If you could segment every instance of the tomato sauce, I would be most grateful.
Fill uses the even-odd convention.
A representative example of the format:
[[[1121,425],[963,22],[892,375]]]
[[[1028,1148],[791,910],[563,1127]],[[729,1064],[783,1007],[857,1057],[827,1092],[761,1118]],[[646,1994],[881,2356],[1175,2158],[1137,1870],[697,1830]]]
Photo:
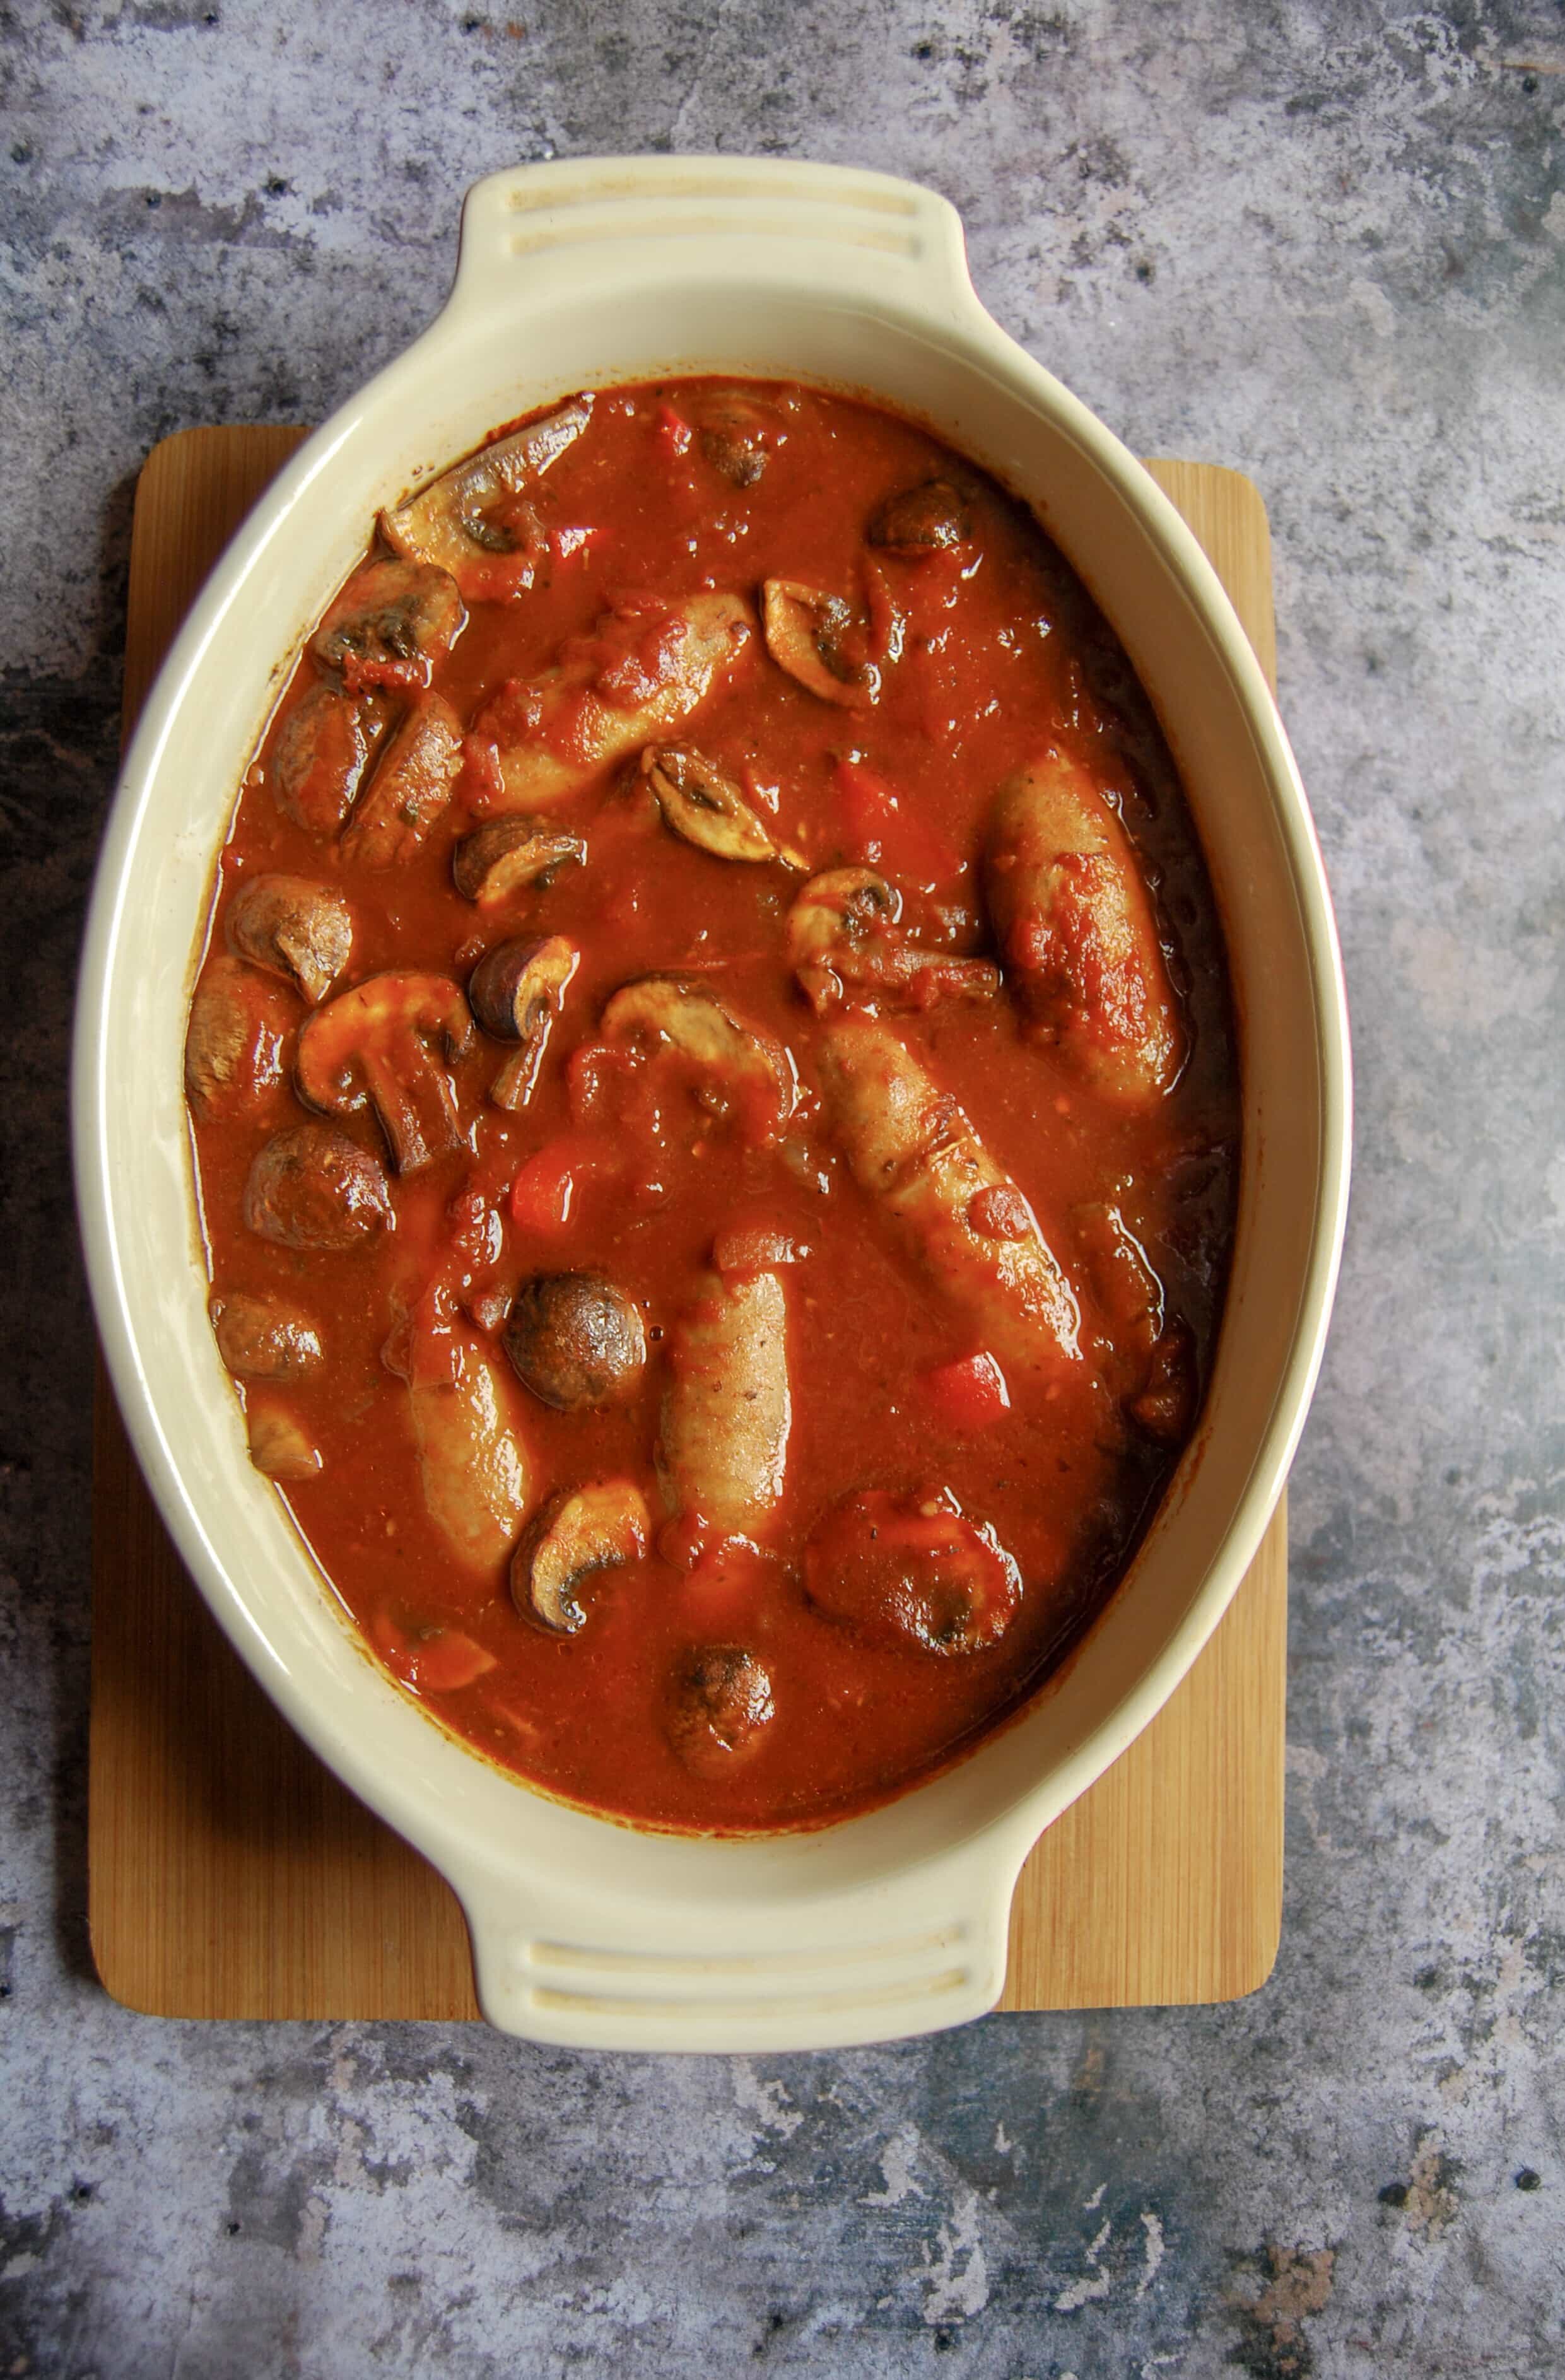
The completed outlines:
[[[1025,507],[918,427],[864,403],[789,385],[674,382],[598,393],[544,449],[400,510],[384,533],[425,577],[366,633],[346,592],[303,655],[246,779],[219,868],[187,1068],[215,1323],[264,1467],[377,1658],[460,1737],[551,1792],[641,1823],[724,1831],[812,1823],[865,1808],[931,1773],[1034,1692],[1121,1577],[1194,1425],[1222,1311],[1238,1169],[1237,1065],[1222,946],[1198,843],[1153,715],[1106,623]],[[618,1354],[590,1340],[562,1407],[515,1360],[519,1336],[544,1345],[552,1396],[565,1358],[547,1285],[583,1274],[602,1284]],[[520,1050],[468,1017],[467,987],[491,952],[555,952]],[[482,832],[524,818],[559,840],[552,866],[477,901]],[[560,1559],[550,1514],[606,1482],[619,1500],[597,1564]],[[333,930],[275,931],[275,877],[332,895]],[[755,1379],[708,1342],[743,1329]],[[491,1087],[514,1059],[517,1104],[495,1105]],[[431,575],[455,555],[461,603]]]

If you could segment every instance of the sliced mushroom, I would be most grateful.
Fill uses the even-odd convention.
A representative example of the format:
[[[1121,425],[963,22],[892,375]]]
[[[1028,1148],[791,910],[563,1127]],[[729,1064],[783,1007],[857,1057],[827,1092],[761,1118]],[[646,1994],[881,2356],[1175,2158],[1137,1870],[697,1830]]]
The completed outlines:
[[[625,1403],[637,1394],[647,1365],[647,1340],[642,1317],[629,1297],[612,1281],[598,1273],[583,1272],[537,1276],[520,1285],[502,1338],[504,1351],[518,1378],[541,1402],[560,1412],[577,1413]]]
[[[296,1064],[296,1087],[306,1103],[326,1112],[343,1112],[371,1104],[387,1137],[399,1173],[413,1172],[461,1142],[454,1085],[434,1053],[439,1047],[450,1059],[462,1055],[471,1043],[472,1021],[461,990],[446,977],[413,973],[376,975],[317,1010],[300,1030]]]
[[[898,1496],[880,1489],[856,1493],[831,1513],[810,1538],[805,1556],[806,1589],[813,1604],[868,1643],[909,1644],[940,1655],[973,1654],[992,1645],[1005,1633],[1021,1604],[1022,1583],[1017,1565],[989,1527],[967,1519],[941,1491]]]
[[[669,1684],[667,1734],[673,1752],[691,1772],[707,1779],[720,1777],[756,1754],[776,1712],[771,1673],[756,1655],[740,1646],[718,1645],[695,1648],[676,1665]]]
[[[398,558],[371,561],[354,574],[334,600],[310,640],[309,650],[320,666],[351,694],[367,687],[409,688],[428,685],[432,663],[448,650],[466,622],[466,613],[457,584],[447,571]]]
[[[297,1378],[318,1367],[323,1357],[320,1334],[311,1323],[268,1300],[239,1293],[213,1302],[213,1318],[218,1352],[227,1370],[239,1377],[276,1380]]]
[[[795,1088],[793,1062],[783,1044],[743,1020],[704,982],[660,974],[637,978],[613,994],[603,1012],[601,1029],[604,1040],[638,1046],[654,1056],[664,1050],[689,1066],[698,1078],[697,1097],[715,1112],[735,1111],[746,1138],[772,1139],[794,1108]]]
[[[298,1014],[293,995],[236,957],[221,955],[207,966],[192,998],[186,1039],[184,1071],[187,1096],[197,1115],[203,1121],[236,1115],[257,1105],[285,1079],[287,1044]]]
[[[794,580],[769,579],[763,587],[763,622],[766,643],[774,662],[810,692],[833,704],[856,708],[874,704],[880,694],[880,674],[866,654],[866,624],[862,614],[846,600]]]
[[[970,506],[960,490],[949,480],[936,479],[899,492],[883,503],[870,521],[867,533],[869,543],[904,558],[916,559],[935,552],[957,550],[972,541],[973,530]]]
[[[246,1412],[249,1458],[256,1468],[275,1480],[298,1481],[318,1475],[324,1466],[321,1451],[293,1415],[277,1402],[252,1400]]]
[[[624,1566],[646,1553],[651,1524],[645,1497],[632,1482],[621,1479],[598,1482],[554,1495],[530,1524],[516,1548],[511,1566],[511,1594],[518,1610],[555,1633],[575,1633],[584,1626],[588,1616],[579,1593],[587,1580],[603,1570]]]
[[[541,528],[528,495],[541,477],[575,442],[590,421],[593,399],[587,394],[483,448],[435,480],[413,499],[381,517],[382,533],[396,553],[449,572],[467,601],[495,600],[519,593],[531,585],[542,541]]]
[[[392,1221],[393,1208],[385,1172],[378,1159],[341,1133],[322,1124],[304,1123],[277,1134],[260,1150],[251,1165],[243,1196],[242,1211],[247,1227],[273,1244],[295,1249],[342,1251],[367,1240]]]
[[[747,489],[757,484],[765,473],[770,457],[769,439],[775,443],[780,427],[777,412],[743,391],[725,389],[708,394],[698,401],[692,411],[699,425],[698,442],[701,454],[712,468],[737,489]]]
[[[268,761],[267,783],[281,810],[295,823],[321,838],[335,833],[347,815],[362,778],[369,755],[385,722],[381,708],[325,683],[316,683],[285,715]]]
[[[231,950],[254,965],[292,979],[309,1003],[318,1004],[350,961],[353,935],[352,913],[343,894],[303,878],[268,873],[245,883],[227,912],[226,935]]]
[[[656,734],[679,726],[698,709],[747,648],[752,633],[747,607],[737,595],[714,593],[690,597],[678,605],[643,604],[609,616],[559,664],[531,683],[503,687],[474,720],[473,733],[495,743],[502,789],[491,807],[509,812],[558,802],[598,771],[637,750]]]
[[[810,880],[795,903],[788,919],[788,953],[800,985],[819,1014],[847,999],[871,999],[878,1007],[923,1011],[946,999],[990,1000],[1001,990],[1001,971],[989,962],[921,948],[900,929],[901,895],[888,880],[866,867],[832,870]]]
[[[342,857],[350,864],[381,870],[410,860],[450,802],[462,767],[462,727],[456,713],[443,697],[429,693],[411,710],[387,742],[372,778],[357,802],[341,841]]]
[[[453,851],[453,877],[460,894],[482,908],[498,907],[522,890],[546,887],[564,866],[587,860],[587,844],[577,833],[548,827],[543,820],[528,818],[510,818],[487,825],[461,838]]]
[[[568,939],[557,934],[540,941],[510,941],[492,948],[476,966],[468,983],[469,1004],[482,1027],[495,1037],[519,1045],[490,1086],[489,1099],[502,1108],[515,1111],[527,1106],[535,1087],[552,1026],[579,963],[579,952]]]
[[[802,867],[800,856],[778,844],[734,780],[692,746],[663,743],[646,747],[639,764],[667,825],[685,841],[720,859],[759,863],[781,857],[791,866]]]

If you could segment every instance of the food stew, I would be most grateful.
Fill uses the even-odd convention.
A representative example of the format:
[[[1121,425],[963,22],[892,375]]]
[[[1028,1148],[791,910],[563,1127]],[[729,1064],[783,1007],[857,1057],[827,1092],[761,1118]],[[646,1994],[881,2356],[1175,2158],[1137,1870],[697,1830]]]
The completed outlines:
[[[588,394],[505,431],[392,512],[308,641],[240,791],[192,1006],[186,1062],[217,1343],[244,1403],[250,1444],[379,1661],[453,1731],[551,1792],[641,1823],[723,1830],[811,1823],[864,1808],[931,1773],[1037,1689],[1120,1578],[1195,1422],[1221,1314],[1238,1170],[1237,1068],[1223,952],[1197,841],[1151,711],[1110,630],[1026,509],[919,427],[864,403],[793,385],[686,380]]]

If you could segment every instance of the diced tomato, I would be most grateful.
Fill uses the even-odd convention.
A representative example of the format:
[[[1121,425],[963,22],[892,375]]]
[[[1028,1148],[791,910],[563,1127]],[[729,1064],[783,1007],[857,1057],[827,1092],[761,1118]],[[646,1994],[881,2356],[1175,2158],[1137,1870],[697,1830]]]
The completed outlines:
[[[564,1135],[535,1153],[518,1171],[510,1193],[510,1211],[514,1221],[523,1229],[546,1233],[562,1231],[569,1220],[584,1184],[615,1169],[614,1156],[599,1138],[584,1135]]]
[[[938,1413],[950,1427],[964,1431],[979,1430],[994,1425],[1011,1407],[1009,1387],[998,1361],[989,1351],[982,1351],[924,1373],[923,1388]]]
[[[690,424],[672,407],[665,402],[660,404],[655,417],[658,438],[672,457],[679,458],[687,454],[693,442],[694,432]]]
[[[844,757],[837,760],[834,774],[841,799],[843,846],[848,857],[875,866],[884,866],[892,875],[930,892],[949,883],[960,867],[959,856],[939,832],[901,799],[883,777],[859,759]]]

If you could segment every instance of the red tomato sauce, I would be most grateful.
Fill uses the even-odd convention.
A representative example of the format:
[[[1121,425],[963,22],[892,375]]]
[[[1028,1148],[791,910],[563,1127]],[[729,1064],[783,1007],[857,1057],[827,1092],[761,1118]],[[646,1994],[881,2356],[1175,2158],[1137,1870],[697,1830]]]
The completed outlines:
[[[791,386],[678,382],[598,394],[584,428],[523,487],[468,508],[467,619],[447,648],[302,657],[247,777],[219,867],[188,1074],[214,1316],[261,1462],[375,1655],[455,1732],[548,1791],[638,1822],[721,1831],[810,1823],[860,1810],[928,1775],[1033,1694],[1121,1577],[1195,1423],[1222,1310],[1238,1173],[1238,1072],[1222,945],[1198,843],[1151,710],[1103,618],[1025,509],[918,427],[863,403]],[[419,1073],[406,1166],[357,1060],[337,1111],[321,1112],[321,1022],[351,988],[385,975],[438,978],[457,1001],[487,952],[560,937],[569,962],[526,1102],[509,1111],[490,1097],[511,1044],[426,1025],[382,1061]],[[758,1390],[738,1419],[774,1470],[752,1526],[727,1526],[672,1476],[670,1399],[698,1393],[688,1318],[711,1293],[715,1248],[725,1301],[759,1280],[784,1337],[785,1410]],[[507,1359],[507,1318],[529,1281],[583,1272],[606,1280],[638,1318],[647,1360],[618,1401],[555,1410]],[[790,915],[807,883],[849,865],[877,872],[902,900],[874,980],[827,978],[814,1007],[790,953]],[[646,1510],[626,1559],[579,1576],[564,1598],[580,1624],[552,1627],[511,1579],[554,1498],[620,1482]],[[326,1124],[364,1165],[340,1245],[290,1245],[254,1228],[278,1135]],[[352,949],[318,1000],[234,920],[246,891],[281,874],[346,901]],[[944,1105],[919,1107],[918,1155],[884,1165],[853,1120],[873,1093],[831,1087],[831,1036],[918,1067]],[[646,760],[672,743],[716,771],[779,856],[719,857],[670,826]],[[742,1037],[742,1060],[711,1068],[645,1033],[615,1038],[603,1012],[624,985],[672,973],[685,1016],[704,986]],[[1012,864],[1034,865],[1026,821],[997,856],[998,791],[1032,769],[1121,839],[1082,854],[1041,824],[1056,898],[1017,905]],[[586,849],[485,908],[457,888],[453,857],[482,827],[519,813]],[[1073,1349],[1035,1360],[1004,1328],[1003,1293],[952,1288],[967,1259],[1052,1267],[1074,1316]],[[370,747],[351,808],[334,824],[279,759],[301,705],[327,686],[330,736]],[[389,812],[396,856],[366,839],[377,774],[413,712],[431,725],[439,768]],[[688,661],[691,601],[734,598],[721,666],[681,715],[638,731]],[[768,644],[768,581],[830,599],[803,615],[806,683]],[[883,507],[912,491],[940,524],[887,542]],[[1132,1097],[1107,1060],[1139,1033],[1156,1081]],[[964,1165],[949,1229],[923,1230],[953,1162]],[[509,808],[507,766],[535,788]]]

